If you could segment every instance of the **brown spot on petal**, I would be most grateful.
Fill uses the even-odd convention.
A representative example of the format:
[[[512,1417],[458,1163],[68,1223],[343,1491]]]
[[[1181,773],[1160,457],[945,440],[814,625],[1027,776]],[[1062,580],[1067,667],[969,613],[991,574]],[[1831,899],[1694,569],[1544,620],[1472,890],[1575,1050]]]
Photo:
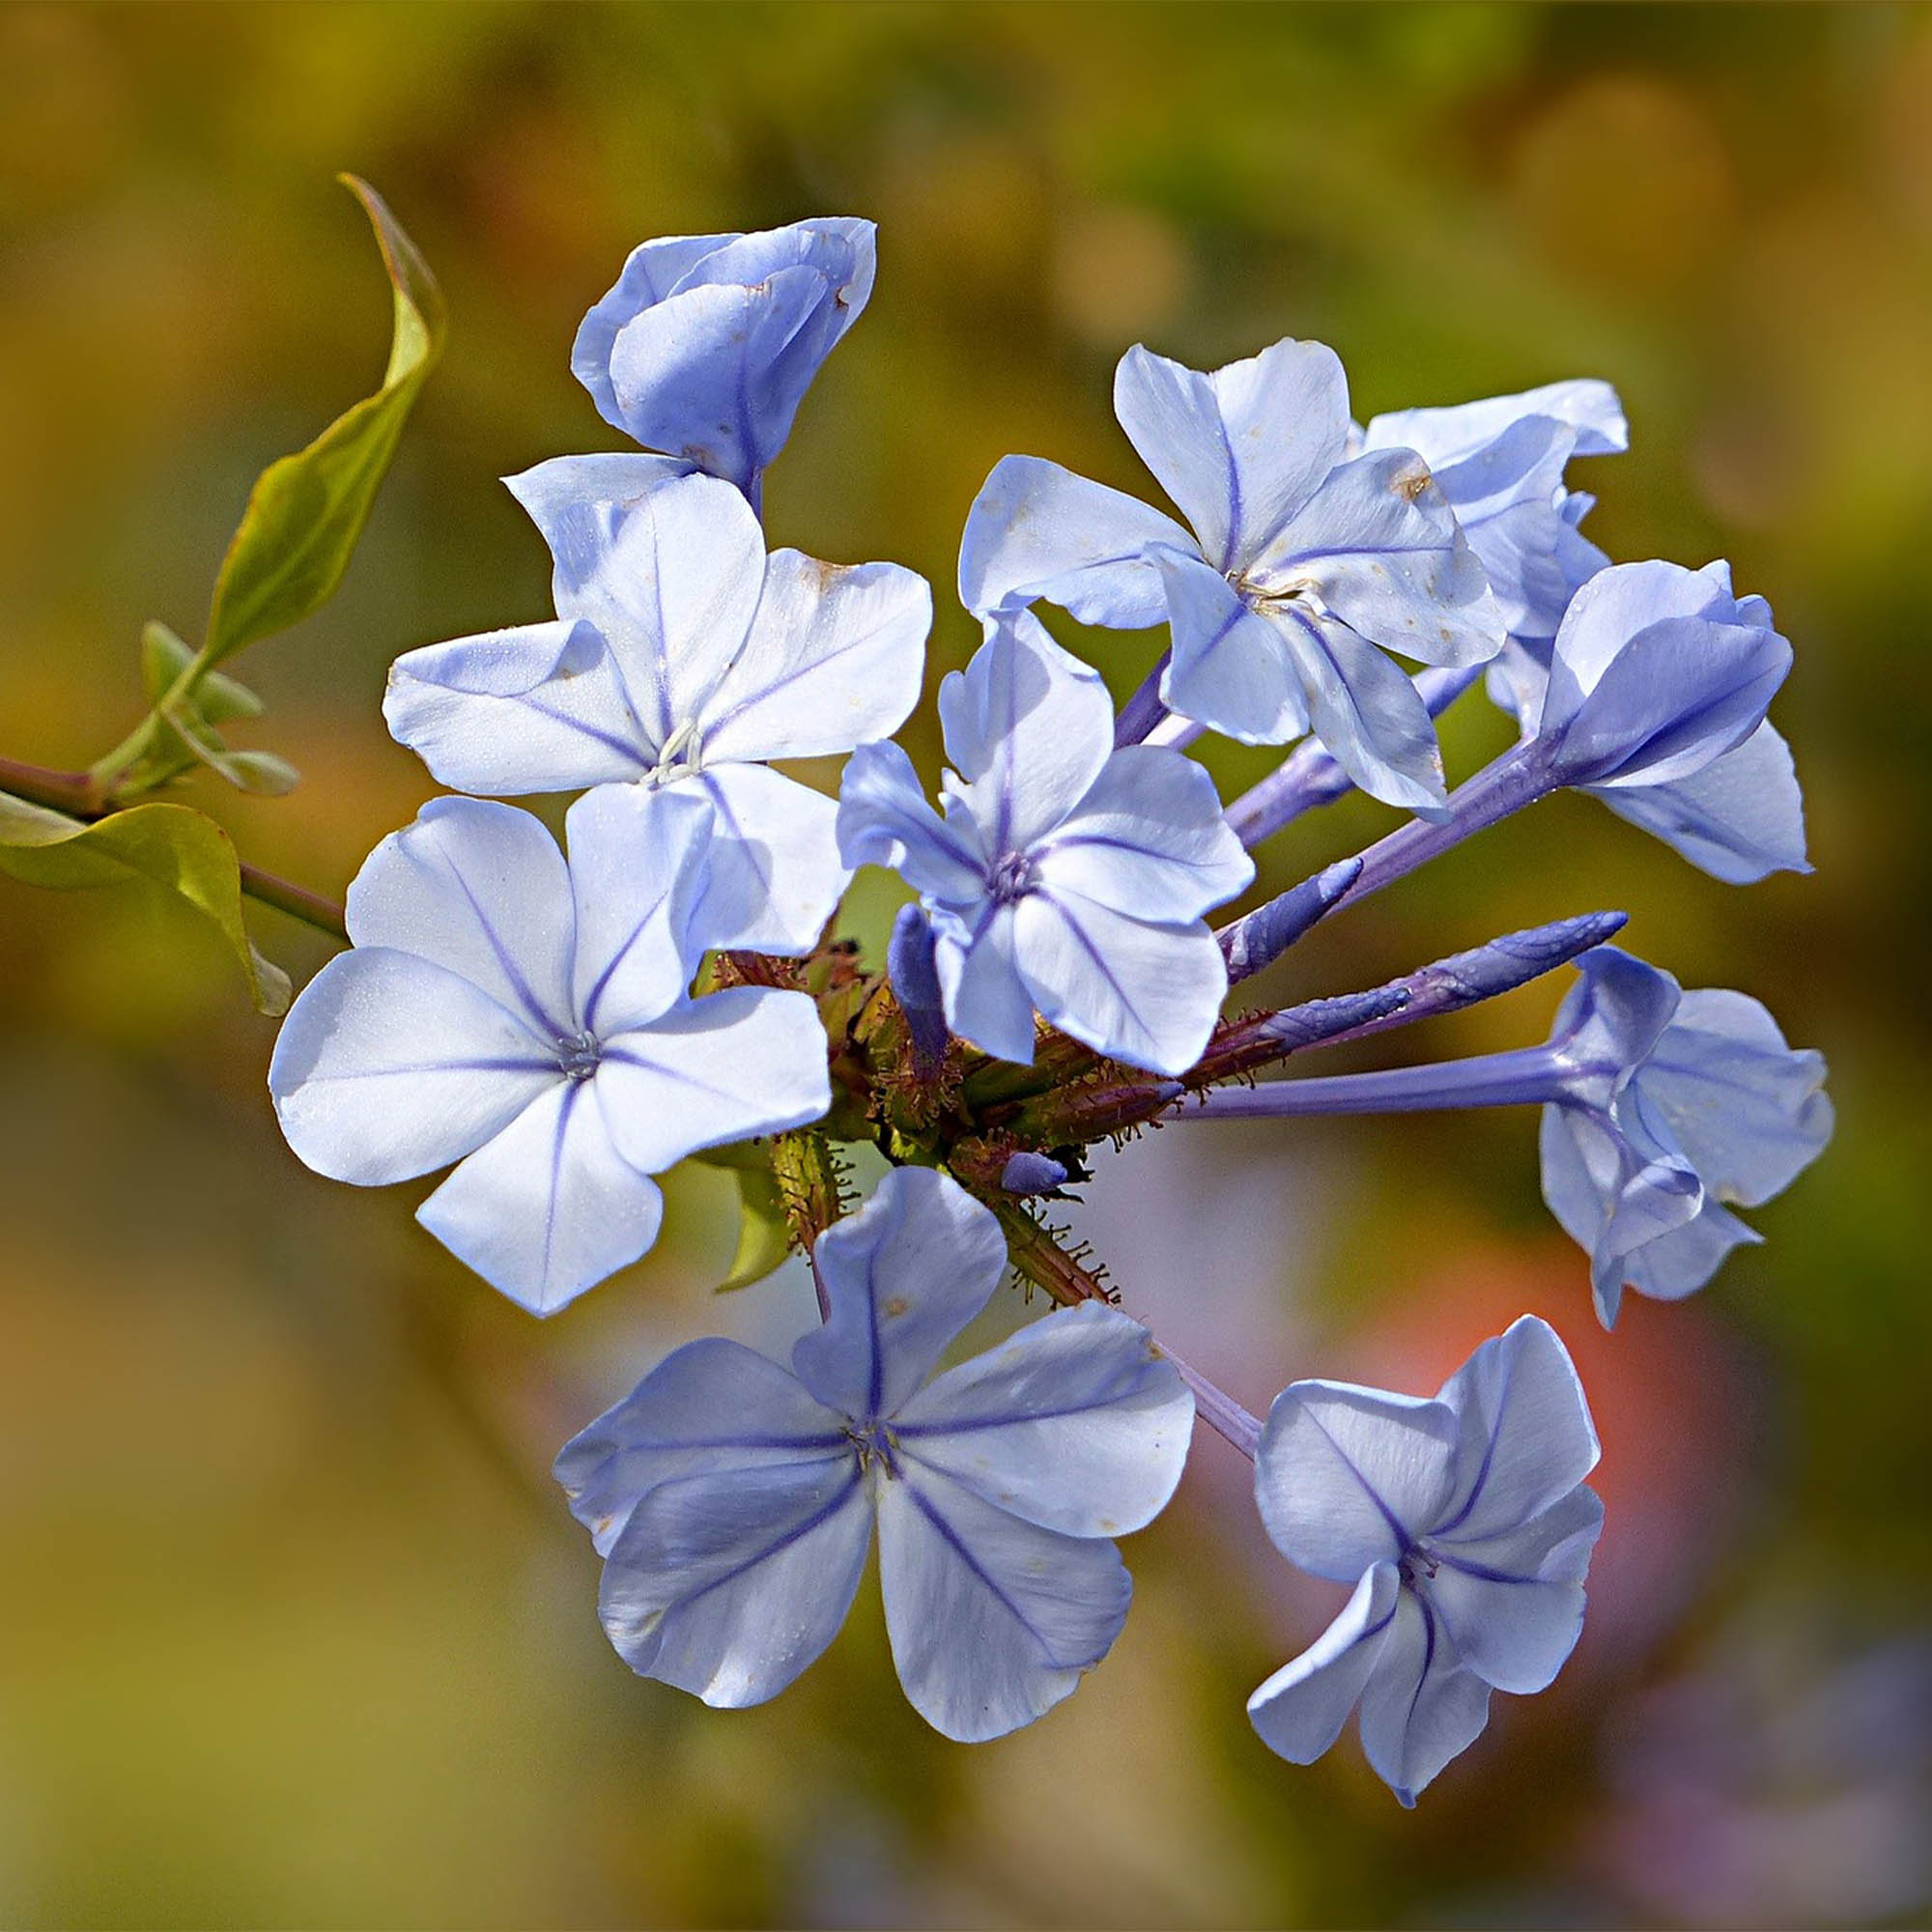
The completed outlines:
[[[1433,479],[1426,465],[1419,463],[1412,467],[1404,469],[1391,479],[1390,489],[1412,503],[1428,490]]]

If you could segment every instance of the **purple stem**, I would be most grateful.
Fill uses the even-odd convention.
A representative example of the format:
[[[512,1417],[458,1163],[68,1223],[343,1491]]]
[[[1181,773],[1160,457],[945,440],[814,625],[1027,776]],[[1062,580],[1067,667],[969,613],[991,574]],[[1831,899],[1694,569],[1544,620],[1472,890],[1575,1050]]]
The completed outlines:
[[[1252,1462],[1257,1454],[1263,1424],[1245,1408],[1162,1344],[1161,1350],[1195,1395],[1197,1415]]]
[[[1159,694],[1161,680],[1171,662],[1171,651],[1164,650],[1147,677],[1129,698],[1121,713],[1117,724],[1115,741],[1117,749],[1139,744],[1170,714]]]
[[[1557,787],[1545,744],[1532,740],[1516,747],[1478,772],[1449,796],[1445,810],[1435,820],[1412,819],[1357,854],[1358,869],[1350,883],[1321,905],[1317,919],[1378,891]],[[1314,919],[1293,925],[1283,945],[1274,932],[1290,903],[1337,873],[1333,867],[1217,932],[1225,955],[1242,960],[1241,977],[1259,971],[1306,931]]]
[[[1416,1111],[1547,1103],[1571,1097],[1580,1070],[1561,1048],[1548,1044],[1442,1063],[1354,1074],[1278,1081],[1255,1088],[1218,1088],[1206,1094],[1197,1107],[1182,1110],[1176,1119],[1271,1118]]]

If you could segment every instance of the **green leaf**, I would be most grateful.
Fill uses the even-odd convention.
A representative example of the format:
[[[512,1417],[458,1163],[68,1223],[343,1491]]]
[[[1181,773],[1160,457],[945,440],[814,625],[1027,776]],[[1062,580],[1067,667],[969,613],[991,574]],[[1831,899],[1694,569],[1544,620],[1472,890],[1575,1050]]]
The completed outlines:
[[[722,1293],[744,1288],[767,1276],[785,1261],[792,1248],[779,1183],[769,1165],[731,1168],[740,1192],[741,1218],[737,1249],[730,1270],[717,1288]]]
[[[170,627],[155,619],[143,627],[140,648],[144,692],[151,706],[159,706],[195,657],[194,651]],[[210,724],[261,716],[265,708],[259,696],[247,687],[220,672],[209,672],[196,681],[190,701],[199,717]]]
[[[185,705],[161,704],[158,715],[184,750],[242,791],[264,796],[284,796],[298,784],[300,776],[286,760],[264,751],[232,751],[189,699]]]
[[[187,807],[156,803],[138,806],[88,824],[0,792],[0,869],[30,884],[57,890],[92,889],[142,880],[160,885],[213,921],[229,943],[246,974],[257,1009],[273,1016],[287,1010],[292,991],[289,978],[255,951],[242,923],[240,863],[229,838],[213,820]]]
[[[197,661],[204,671],[265,636],[291,626],[319,608],[337,588],[397,445],[410,410],[445,339],[443,299],[419,253],[372,187],[352,175],[339,177],[357,197],[371,221],[394,293],[393,343],[382,388],[345,412],[307,447],[273,464],[258,478],[216,582],[206,639]]]
[[[157,704],[193,661],[195,651],[167,625],[157,620],[152,620],[143,627],[139,643],[144,692],[151,705]]]

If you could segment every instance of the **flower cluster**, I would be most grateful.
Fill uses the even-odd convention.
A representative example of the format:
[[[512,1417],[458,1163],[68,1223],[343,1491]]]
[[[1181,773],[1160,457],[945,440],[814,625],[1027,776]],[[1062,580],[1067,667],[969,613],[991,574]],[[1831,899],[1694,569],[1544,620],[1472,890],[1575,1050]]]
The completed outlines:
[[[286,1137],[311,1168],[366,1186],[456,1167],[419,1208],[422,1224],[500,1291],[546,1315],[642,1255],[659,1229],[658,1174],[696,1151],[731,1148],[747,1204],[809,1259],[820,1314],[784,1367],[722,1339],[679,1349],[563,1450],[556,1472],[604,1560],[603,1623],[631,1667],[726,1707],[775,1696],[833,1641],[877,1536],[891,1648],[909,1700],[946,1736],[981,1741],[1040,1718],[1109,1650],[1130,1596],[1115,1539],[1148,1524],[1174,1492],[1197,1417],[1251,1458],[1264,1530],[1291,1562],[1354,1589],[1331,1628],[1249,1702],[1263,1742],[1302,1763],[1325,1752],[1357,1702],[1368,1759],[1406,1804],[1483,1729],[1492,1692],[1541,1690],[1575,1646],[1601,1506],[1583,1484],[1598,1451],[1582,1391],[1555,1330],[1526,1315],[1428,1399],[1295,1380],[1263,1424],[1169,1354],[1027,1204],[1080,1179],[1085,1149],[1156,1121],[1522,1104],[1542,1107],[1544,1193],[1579,1245],[1606,1326],[1625,1287],[1668,1299],[1701,1287],[1750,1230],[1730,1211],[1779,1192],[1830,1137],[1822,1066],[1742,993],[1696,991],[1607,944],[1623,915],[1571,917],[1424,966],[1374,988],[1227,1016],[1228,991],[1344,908],[1556,788],[1587,789],[1725,881],[1805,865],[1791,756],[1765,718],[1792,656],[1761,598],[1735,596],[1726,565],[1615,564],[1584,538],[1567,463],[1628,446],[1618,399],[1598,381],[1353,422],[1334,352],[1293,339],[1207,374],[1132,347],[1115,381],[1118,418],[1179,518],[1030,455],[1000,462],[966,515],[957,583],[985,641],[937,693],[947,758],[937,803],[894,734],[918,702],[932,605],[926,582],[895,563],[832,564],[765,542],[761,486],[819,366],[863,309],[874,277],[871,224],[831,219],[644,244],[582,324],[572,364],[603,414],[646,453],[559,457],[509,481],[553,554],[554,616],[405,653],[384,707],[391,729],[451,789],[369,857],[348,902],[353,945],[295,1003],[270,1074]],[[1547,1043],[1470,1061],[1254,1083],[1293,1055],[1453,1011],[1574,961],[1580,975]],[[1214,928],[1208,917],[1248,891],[1258,842],[1352,786],[1412,814],[1373,845]],[[1039,605],[1104,628],[1166,627],[1156,669],[1118,712],[1103,680],[1049,635]],[[1518,719],[1520,742],[1451,790],[1434,720],[1478,681]],[[884,961],[867,963],[837,932],[840,895],[862,865],[893,868],[909,891]],[[986,1353],[941,1365],[1009,1269],[1062,1305]],[[1276,771],[1226,808],[1189,748],[1207,731],[1289,749]],[[570,791],[566,858],[538,819],[497,798]],[[840,1144],[882,1153],[887,1176],[855,1209]],[[847,753],[837,801],[775,766]]]

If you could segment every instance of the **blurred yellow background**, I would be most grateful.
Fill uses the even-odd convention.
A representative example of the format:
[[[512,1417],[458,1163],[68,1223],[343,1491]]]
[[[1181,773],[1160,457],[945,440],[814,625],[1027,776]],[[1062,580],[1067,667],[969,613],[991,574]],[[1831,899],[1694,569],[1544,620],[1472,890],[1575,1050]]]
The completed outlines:
[[[1360,415],[1594,374],[1623,392],[1635,446],[1572,472],[1604,498],[1587,527],[1616,558],[1729,556],[1799,649],[1776,711],[1806,786],[1816,875],[1724,889],[1583,798],[1557,798],[1315,936],[1268,982],[1281,997],[1362,985],[1508,928],[1609,904],[1633,911],[1629,944],[1692,984],[1740,985],[1831,1059],[1840,1135],[1703,1296],[1594,1330],[1582,1258],[1547,1220],[1528,1114],[1170,1131],[1107,1165],[1080,1215],[1137,1311],[1255,1406],[1300,1374],[1424,1388],[1524,1307],[1551,1318],[1576,1351],[1603,1428],[1608,1520],[1582,1646],[1550,1694],[1498,1701],[1490,1733],[1404,1816],[1345,1742],[1312,1771],[1277,1763],[1249,1733],[1242,1700],[1334,1607],[1273,1554],[1221,1444],[1205,1441],[1174,1510],[1125,1549],[1139,1591],[1122,1641],[1075,1699],[1027,1733],[968,1751],[926,1733],[896,1691],[872,1594],[824,1662],[773,1706],[727,1716],[629,1675],[595,1624],[596,1563],[546,1474],[555,1447],[678,1340],[718,1326],[780,1350],[810,1312],[793,1276],[715,1301],[733,1233],[716,1176],[681,1177],[659,1251],[541,1328],[469,1276],[410,1220],[420,1187],[359,1195],[301,1170],[276,1134],[263,1082],[271,1037],[212,937],[140,896],[0,895],[0,1920],[53,1925],[1214,1925],[1911,1923],[1932,1897],[1932,1676],[1925,971],[1932,497],[1932,14],[1919,7],[430,5],[7,6],[0,36],[0,753],[76,768],[134,721],[142,620],[193,634],[251,476],[375,383],[389,297],[340,168],[377,185],[444,281],[453,330],[342,593],[319,617],[235,666],[270,705],[246,734],[302,768],[291,800],[201,796],[255,860],[331,894],[433,788],[378,716],[384,668],[405,647],[547,613],[544,546],[495,479],[555,452],[618,446],[567,370],[573,328],[639,239],[847,213],[880,222],[878,293],[819,381],[767,486],[773,541],[918,568],[938,591],[933,678],[976,641],[951,589],[963,513],[993,461],[1020,449],[1151,495],[1108,408],[1112,363],[1136,339],[1206,368],[1293,333],[1337,347]],[[1470,1052],[1542,1037],[1553,984],[1404,1038],[1404,1054]],[[1390,814],[1358,800],[1298,825],[1264,855],[1276,887],[1376,835]],[[1508,740],[1477,696],[1445,727],[1452,776]],[[258,909],[259,941],[303,978],[327,954],[317,936]],[[1122,696],[1158,640],[1084,639]],[[1267,754],[1217,749],[1224,792],[1260,773]],[[874,875],[853,908],[873,939],[891,897]],[[929,711],[909,743],[936,770]]]

